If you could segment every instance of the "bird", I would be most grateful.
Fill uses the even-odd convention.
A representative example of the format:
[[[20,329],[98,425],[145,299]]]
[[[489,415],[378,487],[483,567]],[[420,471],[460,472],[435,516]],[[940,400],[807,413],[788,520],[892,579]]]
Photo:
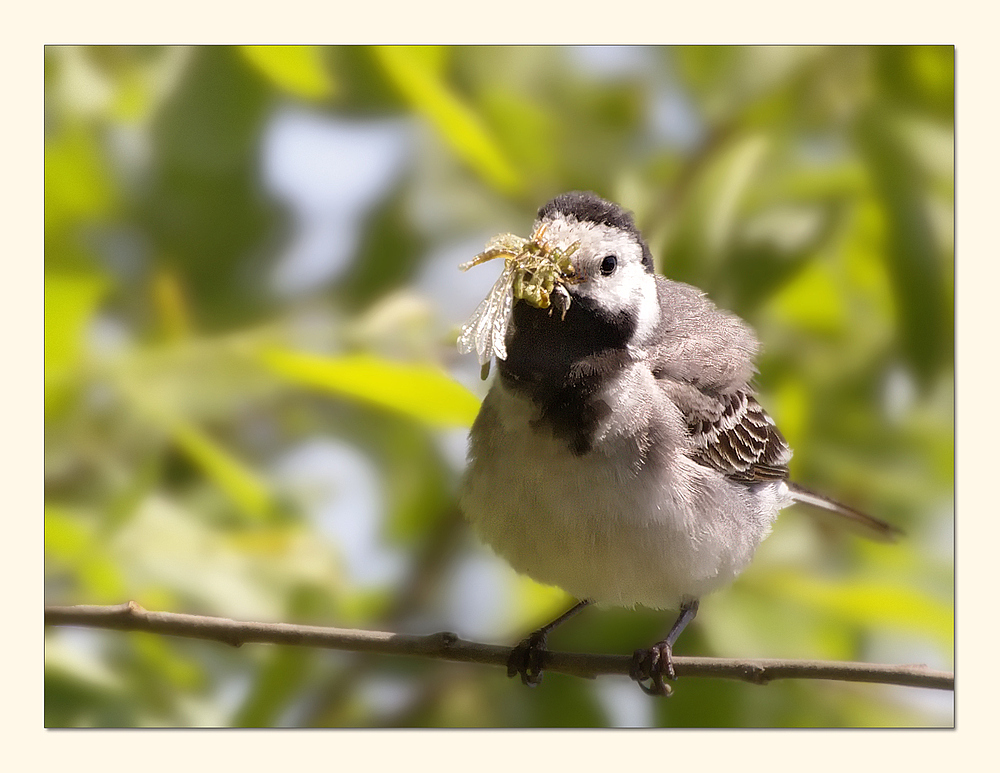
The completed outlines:
[[[532,633],[511,650],[507,674],[533,687],[542,680],[545,641],[552,629],[591,604],[679,611],[665,638],[632,654],[630,675],[648,694],[670,695],[675,677],[671,650],[682,631],[696,617],[701,597],[730,584],[748,565],[782,508],[800,502],[831,511],[866,527],[874,535],[891,541],[900,533],[894,526],[798,485],[788,478],[792,450],[751,386],[759,344],[753,329],[736,315],[716,307],[700,289],[657,274],[650,249],[628,210],[587,190],[560,194],[539,208],[534,226],[535,246],[571,255],[572,270],[560,278],[564,302],[545,305],[514,296],[501,323],[502,343],[484,356],[496,356],[496,374],[470,431],[466,468],[460,484],[459,505],[482,541],[520,573],[540,583],[560,588],[577,600],[564,614]]]

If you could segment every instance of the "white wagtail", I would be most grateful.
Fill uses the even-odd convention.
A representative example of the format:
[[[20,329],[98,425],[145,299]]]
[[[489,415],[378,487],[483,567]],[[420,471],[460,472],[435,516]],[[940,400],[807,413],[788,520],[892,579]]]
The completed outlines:
[[[539,209],[531,250],[543,249],[573,265],[553,278],[555,270],[517,273],[518,261],[510,260],[494,292],[492,316],[479,314],[478,346],[473,346],[476,331],[467,326],[462,349],[478,348],[483,362],[496,355],[498,373],[471,429],[467,470],[461,488],[461,507],[483,540],[516,569],[539,582],[559,587],[580,601],[568,611],[521,642],[511,655],[507,671],[531,685],[540,681],[546,636],[555,626],[590,603],[681,610],[665,639],[633,655],[632,676],[650,694],[670,694],[664,678],[674,679],[671,646],[696,613],[700,597],[732,582],[748,564],[781,509],[799,500],[838,513],[892,538],[895,528],[788,481],[789,446],[750,387],[758,341],[749,326],[733,314],[717,309],[697,288],[656,275],[651,254],[628,211],[589,192],[569,192],[555,198]],[[515,253],[517,237],[502,237],[488,257]],[[542,291],[547,303],[532,299],[524,283]]]

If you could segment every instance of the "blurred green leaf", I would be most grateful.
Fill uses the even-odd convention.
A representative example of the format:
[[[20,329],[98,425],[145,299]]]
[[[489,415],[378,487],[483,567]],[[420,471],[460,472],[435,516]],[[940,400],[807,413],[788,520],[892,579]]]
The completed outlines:
[[[484,107],[488,112],[491,125],[495,127],[498,139],[521,168],[531,170],[532,178],[544,180],[556,172],[559,146],[559,125],[550,111],[519,93],[507,90],[496,85],[484,93]]]
[[[558,674],[550,674],[546,676],[547,683],[544,690],[539,690],[536,698],[531,703],[531,709],[520,716],[516,725],[527,727],[547,727],[590,728],[607,726],[608,716],[597,694],[586,681]]]
[[[905,354],[917,373],[926,381],[943,361],[953,359],[953,309],[947,293],[944,272],[929,223],[927,198],[923,191],[920,172],[901,140],[899,125],[901,118],[883,110],[871,110],[861,121],[858,128],[858,141],[868,161],[874,184],[880,195],[887,219],[886,248],[882,251],[894,288]]]
[[[81,511],[50,504],[45,507],[44,520],[44,535],[45,553],[47,557],[46,574],[48,579],[64,576],[68,572],[75,578],[77,586],[73,588],[72,596],[79,603],[111,603],[120,602],[126,587],[120,568],[106,547],[105,536],[99,531],[96,518]]]
[[[391,501],[386,517],[385,534],[387,540],[410,546],[417,544],[431,533],[434,526],[454,507],[452,486],[433,434],[421,425],[411,425],[409,432],[397,426],[390,432],[378,432],[382,451],[381,466],[385,473],[385,490]]]
[[[256,519],[262,519],[274,513],[276,502],[267,484],[248,466],[214,440],[194,423],[175,412],[165,402],[155,402],[135,383],[122,382],[121,386],[141,415],[168,435],[189,460],[213,482],[245,513]]]
[[[576,603],[575,599],[560,588],[541,584],[524,575],[515,575],[511,595],[511,608],[509,616],[512,634],[517,635],[534,630],[556,618]]]
[[[46,555],[61,561],[75,561],[90,549],[91,530],[86,528],[80,518],[61,507],[49,504],[45,508],[45,523],[44,546]]]
[[[743,200],[769,149],[768,139],[759,132],[735,138],[725,144],[708,160],[698,176],[694,179],[670,240],[661,259],[664,273],[676,280],[694,282],[711,290],[711,282],[722,280],[721,273],[735,234]]]
[[[70,385],[68,380],[83,358],[85,339],[87,328],[108,288],[108,282],[97,274],[58,272],[46,272],[44,283],[44,355],[45,377],[45,406],[47,414],[60,405]]]
[[[503,193],[514,194],[524,188],[524,182],[475,112],[444,81],[441,73],[429,65],[427,58],[418,48],[402,46],[376,46],[372,51],[388,77],[411,104],[429,120],[455,152],[493,186]]]
[[[246,513],[257,518],[264,518],[273,511],[274,500],[268,487],[251,469],[194,425],[179,418],[168,419],[168,427],[173,439],[190,459],[213,481]]]
[[[249,694],[237,712],[232,722],[233,727],[272,727],[277,725],[282,713],[295,698],[302,686],[303,680],[308,678],[310,666],[318,654],[305,649],[276,647],[269,650],[257,675],[257,680]]]
[[[164,637],[140,633],[134,637],[133,642],[137,657],[142,659],[149,670],[159,675],[168,689],[186,692],[195,691],[204,683],[203,672],[198,666],[197,662],[170,647]]]
[[[64,641],[61,635],[47,630],[45,640],[45,711],[44,722],[46,727],[111,727],[134,726],[135,709],[129,683],[122,671],[99,661]]]
[[[297,384],[360,400],[395,411],[434,426],[471,426],[479,408],[479,399],[438,368],[427,365],[406,365],[394,363],[364,354],[330,358],[278,349],[270,349],[260,352],[260,359],[272,372]]]
[[[266,275],[259,265],[246,272],[244,261],[260,261],[259,245],[278,223],[282,213],[260,190],[260,140],[272,102],[270,84],[247,68],[237,49],[221,46],[195,47],[190,62],[149,126],[145,182],[128,201],[130,219],[141,223],[147,247],[159,266],[168,266],[175,274],[193,311],[194,322],[202,329],[226,329],[260,316],[267,309],[256,289]]]
[[[846,310],[843,306],[836,280],[832,274],[829,266],[818,262],[813,262],[802,270],[797,276],[772,297],[770,306],[784,316],[790,329],[818,333],[834,333],[842,330],[846,320]]]
[[[107,163],[100,151],[94,135],[82,126],[70,125],[54,138],[47,139],[44,152],[45,174],[45,222],[47,235],[52,227],[62,227],[81,218],[99,218],[108,214],[115,200],[115,193]]]
[[[279,621],[288,618],[292,598],[304,589],[323,588],[329,600],[326,611],[334,610],[343,585],[335,545],[292,519],[250,523],[206,517],[205,508],[195,509],[189,505],[197,500],[161,496],[149,496],[109,542],[108,548],[117,560],[129,567],[127,595],[149,609],[164,608],[183,609],[198,613],[223,615],[237,619]]]
[[[793,572],[776,571],[755,574],[752,581],[755,588],[767,593],[795,599],[811,608],[820,609],[853,624],[868,626],[876,625],[888,628],[916,632],[929,637],[945,648],[950,647],[954,637],[954,613],[951,608],[915,589],[903,586],[841,579],[831,582]]]
[[[82,353],[86,326],[92,317],[108,287],[107,281],[95,274],[47,272],[44,283],[45,323],[44,360],[47,377],[56,378],[65,376],[66,372],[77,365]]]
[[[250,64],[281,89],[299,97],[311,100],[320,100],[329,98],[335,91],[335,84],[325,63],[321,48],[313,45],[293,46],[270,45],[240,46],[241,53]]]
[[[951,45],[938,46],[880,46],[874,48],[876,63],[875,71],[878,78],[878,87],[887,100],[935,116],[950,123],[954,122],[955,92],[955,47]]]

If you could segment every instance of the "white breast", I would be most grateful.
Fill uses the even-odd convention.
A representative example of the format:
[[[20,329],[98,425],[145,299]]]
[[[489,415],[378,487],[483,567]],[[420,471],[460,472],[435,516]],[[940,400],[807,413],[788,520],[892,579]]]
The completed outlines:
[[[483,540],[518,571],[540,582],[560,587],[575,597],[624,606],[639,604],[656,608],[676,608],[682,600],[697,598],[732,581],[748,563],[781,506],[787,505],[783,483],[758,483],[753,491],[693,462],[683,452],[684,434],[679,413],[660,392],[648,371],[639,366],[621,373],[601,395],[613,410],[600,428],[591,452],[577,456],[545,426],[532,426],[538,412],[529,400],[509,392],[498,378],[485,401],[470,438],[470,460],[461,491],[461,506]],[[653,439],[656,449],[642,447]]]

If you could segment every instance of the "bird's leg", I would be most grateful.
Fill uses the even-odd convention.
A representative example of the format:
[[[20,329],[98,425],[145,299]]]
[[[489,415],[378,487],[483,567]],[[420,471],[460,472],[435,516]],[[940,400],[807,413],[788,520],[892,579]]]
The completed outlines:
[[[534,686],[541,682],[542,674],[542,656],[544,652],[547,636],[553,629],[593,602],[585,599],[577,603],[556,619],[538,629],[523,640],[513,649],[508,659],[507,668],[508,678],[519,674],[524,685]]]
[[[698,600],[690,600],[682,603],[679,615],[665,639],[653,645],[648,649],[642,649],[634,651],[630,674],[631,678],[636,681],[645,692],[652,695],[667,696],[672,693],[672,688],[664,682],[664,676],[671,680],[677,678],[672,663],[672,646],[683,630],[696,616],[699,604]],[[648,686],[644,683],[647,679],[652,683]]]

